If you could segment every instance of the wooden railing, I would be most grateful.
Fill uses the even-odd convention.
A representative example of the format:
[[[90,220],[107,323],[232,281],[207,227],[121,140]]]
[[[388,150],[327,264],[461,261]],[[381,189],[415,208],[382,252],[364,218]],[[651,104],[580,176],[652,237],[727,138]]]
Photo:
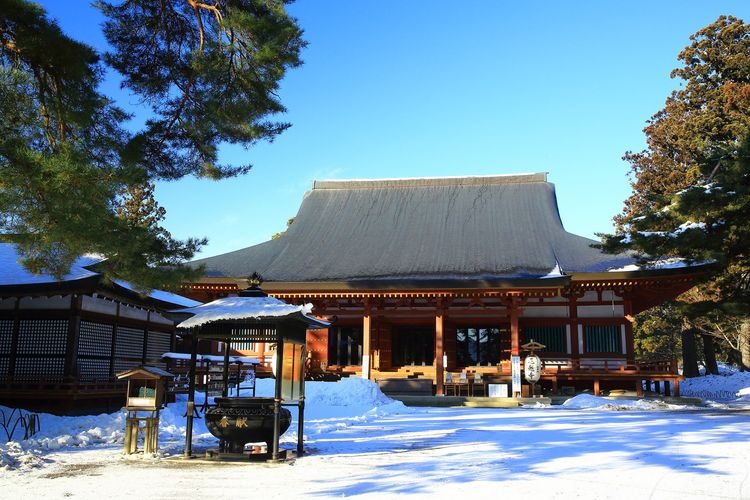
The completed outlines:
[[[96,393],[124,392],[125,383],[116,379],[78,380],[66,378],[43,379],[24,378],[12,380],[6,379],[0,381],[0,391],[10,391],[15,393],[26,392],[34,392],[38,391],[53,394]]]
[[[565,372],[577,372],[588,373],[593,372],[616,373],[651,374],[678,374],[676,360],[665,360],[641,362],[627,361],[622,359],[590,358],[573,359],[569,358],[553,359],[548,358],[543,360],[543,374],[551,374]]]

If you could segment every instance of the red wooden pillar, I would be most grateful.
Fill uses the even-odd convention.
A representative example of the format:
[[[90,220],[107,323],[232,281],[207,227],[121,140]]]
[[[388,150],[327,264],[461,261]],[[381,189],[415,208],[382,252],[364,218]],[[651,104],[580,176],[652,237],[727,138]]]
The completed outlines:
[[[363,339],[362,354],[361,377],[369,380],[371,375],[371,355],[370,351],[371,341],[371,329],[372,325],[371,318],[371,307],[369,299],[365,299],[364,303],[363,322]]]
[[[445,367],[443,362],[444,348],[444,315],[445,313],[442,300],[438,297],[435,316],[435,357],[436,395],[440,396],[444,396],[444,373]]]
[[[509,311],[510,327],[511,339],[511,355],[516,356],[520,355],[520,341],[519,320],[518,322],[519,314],[519,310],[514,300],[511,304]]]
[[[634,345],[633,324],[635,320],[633,313],[632,303],[631,299],[626,292],[622,294],[624,302],[625,333],[625,347],[626,351],[625,354],[628,360],[635,360]]]
[[[580,355],[579,348],[578,325],[579,325],[577,311],[577,296],[572,290],[569,294],[569,319],[571,350],[571,358],[578,359]]]

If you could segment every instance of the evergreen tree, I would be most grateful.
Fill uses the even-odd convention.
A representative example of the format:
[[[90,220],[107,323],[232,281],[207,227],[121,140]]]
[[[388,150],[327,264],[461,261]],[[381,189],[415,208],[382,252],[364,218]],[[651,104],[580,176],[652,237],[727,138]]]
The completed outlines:
[[[126,278],[145,288],[174,286],[195,272],[183,265],[206,241],[201,239],[175,240],[158,224],[164,212],[146,213],[157,205],[142,204],[137,213],[122,204],[135,200],[122,194],[153,182],[197,175],[215,179],[247,172],[249,165],[219,165],[217,152],[220,143],[236,143],[248,146],[281,133],[289,124],[271,122],[265,117],[284,111],[275,91],[286,69],[300,64],[301,30],[285,12],[283,0],[229,0],[206,2],[195,0],[132,0],[119,4],[100,2],[100,8],[108,17],[104,31],[114,50],[104,59],[124,75],[124,85],[143,98],[153,114],[143,130],[132,134],[121,126],[129,117],[97,90],[104,66],[97,51],[68,37],[39,6],[26,0],[0,0],[0,238],[17,243],[29,270],[63,276],[78,255],[95,252],[108,259],[103,268],[109,277]],[[133,223],[138,218],[149,223]]]
[[[705,327],[707,315],[719,319],[721,324],[735,320],[743,324],[742,332],[747,332],[750,320],[750,27],[734,17],[723,16],[691,37],[692,42],[678,57],[685,64],[671,73],[685,84],[673,93],[662,110],[653,116],[646,130],[648,149],[637,154],[627,153],[625,157],[632,165],[634,193],[627,201],[622,215],[617,218],[618,226],[616,234],[603,236],[603,247],[610,251],[636,250],[644,266],[654,265],[669,259],[682,259],[690,263],[712,263],[699,293],[681,299],[681,310],[691,320],[691,328]],[[750,367],[750,346],[744,333],[735,346],[739,350],[744,368]]]

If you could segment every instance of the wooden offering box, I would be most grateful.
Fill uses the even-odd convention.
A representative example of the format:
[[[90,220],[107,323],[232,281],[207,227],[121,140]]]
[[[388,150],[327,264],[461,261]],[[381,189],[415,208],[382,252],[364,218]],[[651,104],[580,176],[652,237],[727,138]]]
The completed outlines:
[[[156,411],[162,408],[166,402],[167,382],[175,376],[160,368],[149,366],[140,366],[124,372],[117,374],[118,379],[127,379],[128,383],[127,394],[125,409],[133,411]]]

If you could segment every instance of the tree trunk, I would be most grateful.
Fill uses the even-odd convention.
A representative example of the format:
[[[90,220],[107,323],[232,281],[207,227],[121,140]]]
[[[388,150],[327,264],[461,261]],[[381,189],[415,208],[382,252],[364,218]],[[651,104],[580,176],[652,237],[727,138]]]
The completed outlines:
[[[716,359],[714,344],[714,339],[712,335],[702,335],[703,340],[704,354],[705,358],[706,374],[718,375],[718,367]]]
[[[739,341],[739,350],[741,357],[741,370],[746,371],[750,371],[750,318],[746,318],[741,325]]]
[[[686,329],[681,332],[683,360],[683,375],[687,378],[691,378],[699,376],[699,373],[697,361],[697,349],[694,331],[693,329]]]

